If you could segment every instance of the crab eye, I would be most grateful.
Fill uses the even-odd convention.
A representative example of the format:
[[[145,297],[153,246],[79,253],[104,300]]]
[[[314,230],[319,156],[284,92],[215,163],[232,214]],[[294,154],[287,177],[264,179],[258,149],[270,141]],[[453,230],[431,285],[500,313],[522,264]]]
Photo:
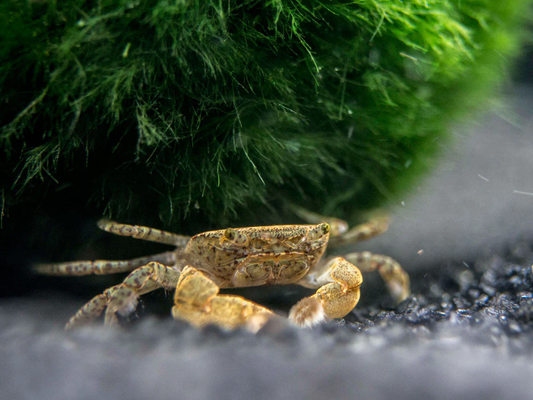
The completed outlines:
[[[308,238],[311,240],[317,240],[329,234],[330,230],[330,227],[328,223],[323,223],[316,225],[309,231]]]
[[[247,235],[242,232],[242,230],[232,228],[228,228],[224,231],[223,238],[221,238],[221,243],[223,243],[226,248],[235,246],[240,247],[246,246],[248,243],[248,239]]]
[[[225,230],[224,235],[227,239],[232,241],[234,240],[236,236],[236,232],[235,229],[231,228],[229,228]]]

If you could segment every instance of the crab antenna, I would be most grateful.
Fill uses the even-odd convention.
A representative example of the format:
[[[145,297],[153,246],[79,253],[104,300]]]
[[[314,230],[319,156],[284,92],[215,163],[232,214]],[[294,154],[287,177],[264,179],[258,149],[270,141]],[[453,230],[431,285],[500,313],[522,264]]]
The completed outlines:
[[[108,220],[103,219],[98,222],[98,226],[99,228],[115,235],[131,237],[138,239],[176,246],[179,249],[184,249],[189,241],[191,237],[177,234],[143,226],[123,224]]]

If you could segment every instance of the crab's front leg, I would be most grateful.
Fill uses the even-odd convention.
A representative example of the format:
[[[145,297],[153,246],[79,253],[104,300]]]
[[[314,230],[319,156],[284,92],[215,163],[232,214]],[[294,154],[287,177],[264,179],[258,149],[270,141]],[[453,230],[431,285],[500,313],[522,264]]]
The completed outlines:
[[[81,308],[68,322],[64,329],[69,330],[84,325],[98,317],[105,309],[105,321],[106,325],[112,325],[117,323],[117,319],[116,314],[126,315],[134,311],[138,301],[138,296],[160,288],[170,290],[174,289],[178,281],[180,275],[179,271],[173,268],[165,266],[157,262],[151,262],[146,265],[135,270],[129,275],[125,279],[121,284],[112,287],[92,299]]]
[[[360,286],[363,280],[362,275],[358,268],[341,257],[337,257],[328,262],[325,266],[323,272],[318,275],[312,274],[308,275],[304,281],[300,282],[303,286],[310,287],[320,287],[314,295],[304,298],[291,308],[289,315],[289,319],[299,326],[304,327],[309,327],[317,324],[327,319],[341,318],[348,314],[358,303],[360,296]]]
[[[197,327],[213,324],[226,329],[232,329],[243,327],[253,332],[258,331],[274,314],[268,309],[236,295],[220,295],[218,286],[208,276],[192,267],[187,265],[182,272],[176,288],[174,300],[175,304],[172,310],[172,314],[175,319],[182,319]]]

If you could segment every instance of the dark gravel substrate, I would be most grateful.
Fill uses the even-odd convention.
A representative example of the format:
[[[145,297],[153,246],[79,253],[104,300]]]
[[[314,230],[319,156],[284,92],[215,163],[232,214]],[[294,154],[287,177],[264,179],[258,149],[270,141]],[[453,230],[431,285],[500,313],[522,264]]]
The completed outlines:
[[[414,295],[397,307],[387,306],[387,297],[379,294],[368,299],[342,322],[332,322],[312,330],[297,330],[281,319],[270,322],[257,336],[240,331],[230,333],[211,327],[198,331],[178,321],[146,315],[119,331],[96,326],[65,334],[62,325],[79,304],[71,299],[46,299],[6,300],[0,303],[0,399],[143,399],[147,398],[200,399],[411,399],[530,399],[533,392],[533,364],[530,360],[533,352],[533,252],[526,242],[513,245],[505,254],[488,256],[474,263],[452,263],[432,269],[430,273],[419,272],[412,275]]]
[[[398,325],[404,327],[406,335],[411,334],[418,337],[438,337],[442,331],[452,327],[465,331],[465,338],[474,343],[492,345],[504,344],[507,350],[519,354],[532,351],[533,313],[533,254],[528,242],[517,242],[505,254],[488,256],[471,263],[463,262],[433,268],[431,273],[420,272],[412,277],[414,295],[393,309],[387,310],[373,306],[357,309],[347,318],[348,324],[368,334],[373,334],[377,331],[384,334]]]

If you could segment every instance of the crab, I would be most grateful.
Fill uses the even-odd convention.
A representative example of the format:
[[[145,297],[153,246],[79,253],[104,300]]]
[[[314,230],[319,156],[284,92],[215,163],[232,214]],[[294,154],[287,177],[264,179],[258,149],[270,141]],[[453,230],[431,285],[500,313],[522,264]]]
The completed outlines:
[[[344,221],[333,218],[325,218],[311,212],[299,210],[298,214],[311,225],[278,225],[222,229],[200,233],[191,237],[142,226],[129,225],[102,219],[98,224],[99,228],[111,233],[175,246],[175,250],[145,257],[121,261],[96,260],[36,265],[36,272],[49,275],[81,275],[131,272],[122,283],[109,288],[86,303],[66,324],[65,329],[69,330],[86,324],[97,318],[105,311],[105,325],[114,325],[118,323],[117,315],[126,316],[135,310],[139,296],[157,289],[174,290],[174,305],[171,312],[174,318],[184,320],[197,327],[213,324],[229,330],[243,328],[256,332],[275,314],[269,309],[240,296],[219,294],[220,289],[276,284],[281,285],[296,284],[317,290],[314,294],[301,300],[290,309],[289,320],[301,327],[310,327],[328,320],[341,318],[349,314],[359,301],[362,272],[379,271],[391,294],[398,303],[410,295],[409,276],[396,261],[389,257],[368,252],[353,252],[340,257],[323,257],[328,244],[339,245],[370,239],[388,230],[388,220],[384,217],[373,218],[369,222],[350,229]]]

